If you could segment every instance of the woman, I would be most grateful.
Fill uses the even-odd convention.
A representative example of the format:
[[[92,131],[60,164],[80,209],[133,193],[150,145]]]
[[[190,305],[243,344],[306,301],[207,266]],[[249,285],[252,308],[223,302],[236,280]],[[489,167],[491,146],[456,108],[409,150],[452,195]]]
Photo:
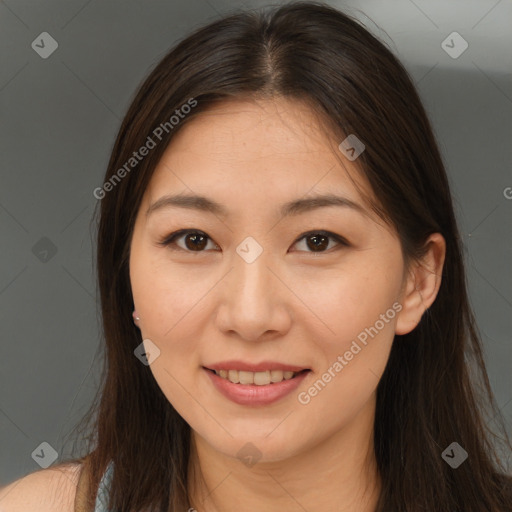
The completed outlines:
[[[122,123],[103,183],[94,193],[101,203],[97,261],[106,346],[106,369],[100,394],[87,419],[95,415],[88,456],[66,462],[82,463],[74,510],[265,511],[289,510],[412,511],[511,511],[511,482],[486,427],[482,404],[490,405],[498,415],[483,361],[481,343],[468,301],[460,239],[444,166],[426,113],[407,72],[389,50],[354,19],[323,3],[292,3],[261,14],[250,12],[228,16],[194,32],[164,57],[141,86]],[[504,432],[505,457],[512,446]],[[69,487],[76,489],[76,471]]]

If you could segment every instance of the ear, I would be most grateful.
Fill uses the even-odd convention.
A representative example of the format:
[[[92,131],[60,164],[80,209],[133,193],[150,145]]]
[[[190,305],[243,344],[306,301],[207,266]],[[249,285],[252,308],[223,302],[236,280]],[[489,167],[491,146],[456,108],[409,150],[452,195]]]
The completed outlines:
[[[406,277],[402,290],[401,302],[402,308],[399,313],[395,326],[395,333],[401,335],[411,332],[419,323],[424,313],[431,305],[434,301],[440,288],[442,272],[445,259],[446,249],[446,245],[445,240],[440,233],[433,233],[426,241],[427,252],[419,262],[413,263]]]

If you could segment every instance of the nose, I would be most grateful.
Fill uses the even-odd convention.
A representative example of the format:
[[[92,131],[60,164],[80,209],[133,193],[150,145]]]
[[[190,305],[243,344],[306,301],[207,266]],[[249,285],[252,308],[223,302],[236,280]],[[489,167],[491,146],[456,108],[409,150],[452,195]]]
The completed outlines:
[[[284,336],[291,326],[290,299],[293,295],[280,278],[278,269],[262,253],[255,261],[249,263],[237,255],[233,259],[233,267],[226,277],[221,288],[220,304],[217,313],[217,326],[225,335],[236,336],[246,341],[258,341],[272,339]]]

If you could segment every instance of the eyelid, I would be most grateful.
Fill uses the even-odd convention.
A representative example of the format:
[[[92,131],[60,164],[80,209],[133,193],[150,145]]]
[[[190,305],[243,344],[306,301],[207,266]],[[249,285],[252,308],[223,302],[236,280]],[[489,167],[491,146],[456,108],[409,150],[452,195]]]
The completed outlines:
[[[198,254],[206,252],[205,250],[199,251],[192,251],[178,247],[170,247],[175,244],[175,240],[180,237],[189,234],[198,234],[204,236],[218,246],[206,232],[198,229],[189,228],[175,231],[167,236],[157,244],[160,246],[171,248],[171,250],[175,250],[193,254]],[[310,230],[302,234],[294,241],[292,245],[295,245],[306,237],[317,234],[319,235],[323,235],[337,242],[338,246],[343,246],[348,247],[352,245],[345,238],[338,234],[327,230],[318,229],[316,230]],[[336,250],[336,247],[323,251],[316,252],[312,251],[297,251],[300,252],[304,252],[314,254],[325,254],[330,253],[333,249]]]
[[[158,246],[170,247],[171,245],[175,245],[175,240],[180,237],[189,234],[197,234],[202,235],[206,237],[213,242],[213,240],[207,233],[203,231],[198,229],[182,229],[174,232],[165,237],[164,239],[158,242]],[[186,250],[178,247],[176,248],[170,248],[173,250],[180,250],[184,252],[198,254],[206,251],[194,251]]]

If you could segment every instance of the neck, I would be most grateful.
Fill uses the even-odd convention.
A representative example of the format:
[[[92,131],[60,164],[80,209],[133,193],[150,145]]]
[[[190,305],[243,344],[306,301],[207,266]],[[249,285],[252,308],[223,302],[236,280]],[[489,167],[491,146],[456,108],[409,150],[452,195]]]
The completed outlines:
[[[249,467],[239,460],[216,450],[194,431],[192,431],[191,456],[189,466],[189,493],[191,504],[197,512],[238,512],[242,510],[264,510],[270,512],[286,510],[336,510],[342,512],[374,512],[379,496],[381,483],[377,470],[373,446],[373,422],[375,411],[375,400],[370,400],[349,425],[313,446],[309,446],[294,456],[284,460],[259,462]]]

